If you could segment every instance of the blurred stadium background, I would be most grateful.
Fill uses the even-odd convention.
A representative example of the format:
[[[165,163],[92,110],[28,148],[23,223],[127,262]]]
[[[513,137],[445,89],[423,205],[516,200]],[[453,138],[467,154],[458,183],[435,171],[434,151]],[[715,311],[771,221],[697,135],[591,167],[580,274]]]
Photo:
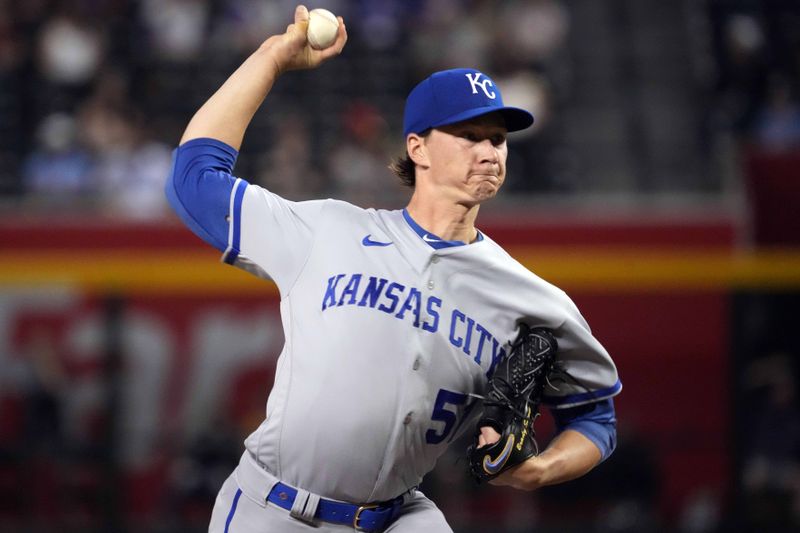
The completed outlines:
[[[530,494],[475,486],[466,478],[458,442],[423,484],[459,533],[553,531],[797,531],[800,526],[800,413],[797,400],[800,302],[800,6],[796,0],[364,0],[308,2],[309,7],[328,7],[347,20],[351,39],[343,56],[313,73],[294,73],[281,79],[249,130],[236,173],[293,199],[335,196],[365,206],[398,207],[407,197],[385,166],[402,151],[401,120],[405,93],[432,70],[471,65],[494,75],[509,102],[534,110],[536,127],[510,140],[509,179],[501,198],[482,210],[482,228],[538,274],[569,291],[618,363],[625,388],[618,400],[619,448],[613,457],[582,480]],[[275,289],[222,264],[166,210],[162,189],[173,148],[192,113],[252,49],[289,23],[295,3],[284,0],[0,0],[0,532],[204,532],[217,489],[239,458],[243,438],[260,422],[282,340]]]

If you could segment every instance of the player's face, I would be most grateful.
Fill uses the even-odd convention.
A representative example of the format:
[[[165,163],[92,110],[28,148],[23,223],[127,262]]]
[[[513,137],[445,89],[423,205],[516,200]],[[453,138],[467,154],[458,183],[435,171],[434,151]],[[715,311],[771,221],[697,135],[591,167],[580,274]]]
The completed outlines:
[[[504,182],[506,171],[507,147],[507,130],[502,116],[494,113],[466,121],[433,129],[425,139],[425,143],[431,179],[437,190],[443,194],[452,195],[454,200],[465,205],[473,205],[494,197]]]

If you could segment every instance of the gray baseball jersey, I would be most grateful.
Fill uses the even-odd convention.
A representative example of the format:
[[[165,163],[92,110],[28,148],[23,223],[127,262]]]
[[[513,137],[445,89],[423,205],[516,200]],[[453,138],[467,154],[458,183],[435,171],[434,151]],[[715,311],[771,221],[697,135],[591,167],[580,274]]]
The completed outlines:
[[[264,422],[246,440],[246,448],[268,470],[284,482],[333,499],[355,502],[389,500],[417,485],[453,439],[472,426],[478,402],[470,395],[484,393],[488,378],[505,353],[520,321],[552,329],[559,342],[559,361],[574,379],[547,389],[548,402],[555,407],[567,407],[616,395],[621,387],[614,364],[566,293],[529,272],[486,235],[475,243],[449,247],[417,225],[405,211],[365,210],[337,200],[292,202],[238,179],[231,192],[229,245],[223,260],[275,281],[280,292],[285,345],[280,356]]]

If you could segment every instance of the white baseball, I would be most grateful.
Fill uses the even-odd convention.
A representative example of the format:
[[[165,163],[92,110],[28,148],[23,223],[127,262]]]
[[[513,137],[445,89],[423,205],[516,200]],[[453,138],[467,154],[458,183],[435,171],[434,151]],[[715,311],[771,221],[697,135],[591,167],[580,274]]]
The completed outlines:
[[[320,8],[310,10],[309,17],[309,22],[307,32],[308,41],[312,48],[319,50],[324,49],[332,45],[335,41],[338,33],[339,23],[335,15],[328,10]]]

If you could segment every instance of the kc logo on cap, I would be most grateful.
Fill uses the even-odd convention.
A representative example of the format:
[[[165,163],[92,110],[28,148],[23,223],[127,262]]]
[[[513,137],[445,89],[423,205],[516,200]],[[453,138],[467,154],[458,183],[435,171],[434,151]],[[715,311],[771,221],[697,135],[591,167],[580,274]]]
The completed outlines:
[[[475,69],[465,69],[461,68],[436,72],[421,82],[409,93],[406,103],[404,115],[404,135],[411,133],[422,133],[430,129],[460,122],[493,112],[500,113],[504,119],[508,132],[517,131],[529,127],[533,122],[533,116],[527,111],[514,107],[504,106],[501,91],[489,76]]]
[[[487,85],[494,86],[493,82],[486,76],[482,82],[477,81],[484,75],[480,72],[470,73],[468,71],[465,75],[469,81],[473,94],[477,94],[477,89],[479,86],[487,97],[493,99],[496,97],[496,93],[494,91],[490,92],[487,88]]]

